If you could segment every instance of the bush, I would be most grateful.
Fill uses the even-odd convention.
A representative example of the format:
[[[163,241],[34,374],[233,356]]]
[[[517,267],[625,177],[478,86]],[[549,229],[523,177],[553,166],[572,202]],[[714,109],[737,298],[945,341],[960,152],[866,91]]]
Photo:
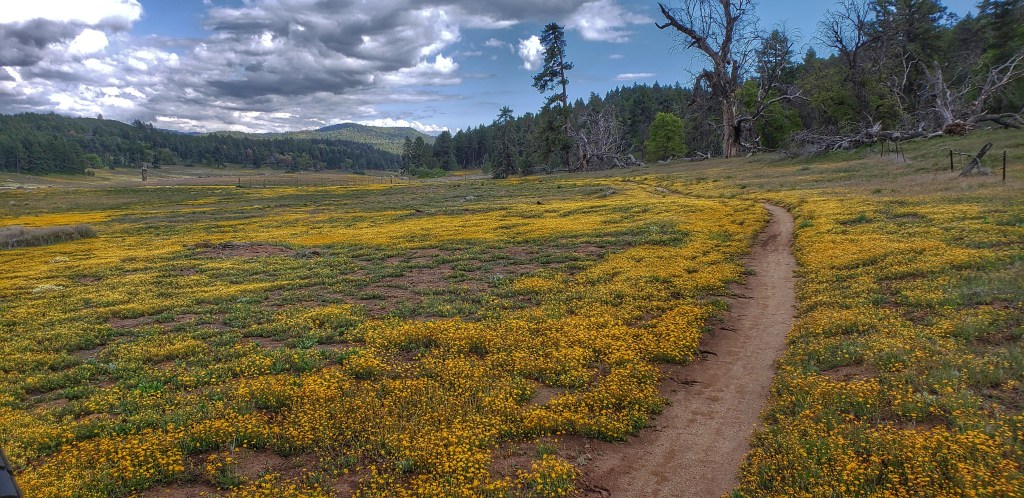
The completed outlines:
[[[89,225],[75,225],[71,226],[58,226],[38,228],[32,228],[21,226],[10,226],[0,228],[0,248],[8,249],[22,247],[31,247],[48,245],[71,240],[95,237],[97,232]]]

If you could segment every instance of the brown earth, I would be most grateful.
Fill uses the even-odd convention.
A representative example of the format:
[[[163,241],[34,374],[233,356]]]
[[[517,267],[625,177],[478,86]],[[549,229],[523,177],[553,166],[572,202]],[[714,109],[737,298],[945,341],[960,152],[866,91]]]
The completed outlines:
[[[782,207],[766,205],[772,216],[771,222],[758,238],[746,265],[753,271],[746,283],[732,288],[737,296],[730,300],[730,310],[724,320],[702,339],[700,349],[710,353],[688,366],[667,368],[663,391],[670,403],[654,421],[654,425],[624,443],[593,443],[593,463],[585,468],[584,487],[587,496],[640,497],[719,497],[738,486],[738,469],[749,448],[749,441],[767,397],[774,373],[775,362],[784,352],[796,302],[794,287],[796,264],[791,252],[793,219]]]
[[[289,256],[295,254],[295,251],[286,247],[265,244],[230,242],[226,242],[203,248],[198,254],[199,256],[217,258],[253,258],[273,256]]]

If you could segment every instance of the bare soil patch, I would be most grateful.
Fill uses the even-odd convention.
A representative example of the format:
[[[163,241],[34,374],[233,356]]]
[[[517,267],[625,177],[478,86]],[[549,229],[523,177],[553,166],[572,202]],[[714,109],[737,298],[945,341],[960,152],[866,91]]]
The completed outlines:
[[[85,361],[95,359],[104,348],[104,346],[96,346],[98,347],[71,352],[71,355],[80,360]]]
[[[734,293],[745,298],[729,299],[730,310],[723,321],[702,339],[700,349],[713,352],[686,366],[665,366],[662,393],[670,401],[663,413],[652,421],[652,426],[624,443],[593,443],[595,460],[585,468],[582,487],[587,496],[688,497],[719,497],[738,486],[738,469],[749,448],[749,441],[767,397],[774,373],[774,363],[784,352],[796,302],[794,287],[796,264],[791,252],[793,219],[782,207],[767,206],[773,220],[757,240],[746,265],[754,271],[745,284],[732,286]]]
[[[158,486],[148,490],[141,495],[144,498],[194,498],[202,496],[216,496],[217,489],[209,485],[201,483],[195,483],[193,484],[174,484]]]
[[[199,256],[217,258],[253,258],[275,256],[292,256],[296,251],[286,247],[275,245],[252,243],[226,242],[217,244],[209,245],[202,244],[195,246],[201,249],[198,254]]]
[[[57,410],[66,406],[69,402],[67,399],[61,398],[56,399],[38,404],[38,406],[46,410]]]
[[[311,459],[310,455],[302,455],[290,458],[284,457],[268,451],[255,451],[247,449],[240,449],[233,455],[235,466],[239,476],[251,480],[258,479],[262,474],[273,473],[278,474],[287,479],[300,477],[306,469],[310,467]]]
[[[839,367],[821,372],[821,374],[835,381],[849,382],[878,377],[879,373],[876,369],[870,366],[862,364],[855,364]]]
[[[539,405],[545,405],[553,399],[568,392],[568,389],[548,386],[541,384],[534,390],[533,402]]]
[[[991,401],[997,404],[1010,413],[1020,413],[1024,412],[1024,391],[1020,387],[1012,388],[1005,386],[997,386],[999,387],[988,388],[983,390],[983,394]]]

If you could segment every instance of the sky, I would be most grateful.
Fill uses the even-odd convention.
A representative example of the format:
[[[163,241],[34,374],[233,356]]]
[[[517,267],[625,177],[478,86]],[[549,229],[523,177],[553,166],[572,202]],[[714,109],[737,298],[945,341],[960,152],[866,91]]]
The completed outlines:
[[[411,126],[429,134],[491,123],[505,104],[519,114],[538,111],[545,98],[530,85],[544,57],[537,35],[552,21],[565,25],[568,57],[576,66],[568,75],[571,100],[635,83],[689,84],[704,62],[694,50],[684,50],[671,30],[656,29],[660,14],[656,1],[617,0],[0,0],[0,113],[38,112],[150,122],[159,128],[201,132],[222,130],[273,132],[309,129],[346,121],[383,126]],[[756,10],[762,29],[783,25],[797,37],[799,54],[814,45],[815,28],[833,2],[809,0],[761,1]],[[946,0],[949,11],[962,15],[974,11],[975,0]]]

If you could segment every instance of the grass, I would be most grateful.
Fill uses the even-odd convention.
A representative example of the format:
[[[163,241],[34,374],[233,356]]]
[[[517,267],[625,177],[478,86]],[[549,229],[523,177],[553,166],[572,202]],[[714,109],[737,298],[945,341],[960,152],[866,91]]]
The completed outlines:
[[[1022,345],[1024,233],[1024,133],[988,130],[968,137],[907,143],[907,162],[865,150],[797,160],[768,156],[506,181],[468,180],[397,185],[244,188],[189,185],[138,189],[112,182],[80,188],[0,191],[0,224],[40,228],[89,223],[100,236],[44,247],[0,252],[6,273],[0,300],[0,441],[32,496],[125,496],[173,485],[220,487],[233,496],[327,496],[354,490],[357,495],[562,496],[572,493],[580,469],[552,438],[566,435],[617,440],[636,432],[662,407],[657,391],[660,362],[688,362],[728,283],[743,277],[740,259],[766,220],[757,202],[785,204],[796,217],[796,253],[800,266],[798,318],[738,489],[737,496],[895,495],[900,496],[1011,496],[1022,487],[1024,364]],[[1010,152],[1007,184],[994,177],[959,178],[948,172],[948,146],[970,151],[989,141]],[[500,448],[525,446],[520,462],[503,463]]]
[[[565,495],[573,489],[576,472],[566,458],[543,446],[514,471],[490,471],[491,454],[498,446],[568,433],[617,440],[642,428],[663,403],[657,391],[659,362],[692,360],[701,329],[718,310],[713,298],[743,272],[738,260],[765,219],[752,201],[667,198],[614,179],[529,179],[506,182],[468,181],[414,185],[298,188],[170,187],[13,191],[1,193],[0,222],[40,227],[88,221],[102,236],[48,247],[5,251],[0,258],[9,271],[0,294],[0,367],[7,381],[0,388],[0,442],[15,463],[21,483],[33,496],[65,496],[84,492],[123,497],[174,483],[220,487],[242,494],[272,482],[273,496],[286,496],[289,488],[311,495],[337,493],[352,481],[361,494]],[[233,448],[303,460],[301,473],[275,463],[254,479],[247,463],[216,464]],[[538,399],[542,387],[558,394]]]

